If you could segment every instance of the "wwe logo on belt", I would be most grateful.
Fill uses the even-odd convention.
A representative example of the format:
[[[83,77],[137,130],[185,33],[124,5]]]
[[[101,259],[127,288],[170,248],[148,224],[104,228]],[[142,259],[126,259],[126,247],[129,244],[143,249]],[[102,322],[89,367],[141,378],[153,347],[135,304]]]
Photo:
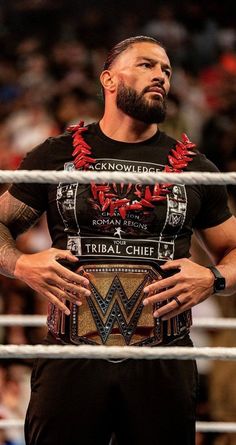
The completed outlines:
[[[99,333],[103,343],[105,343],[112,330],[113,327],[116,321],[121,333],[125,340],[126,344],[129,344],[132,336],[135,330],[143,308],[143,303],[139,301],[142,291],[146,284],[147,279],[141,283],[133,294],[130,299],[127,296],[124,288],[118,276],[116,274],[105,298],[104,299],[92,283],[91,288],[94,298],[88,298],[88,303]],[[106,319],[100,316],[95,304],[94,300],[95,299],[97,303],[103,315],[106,315],[111,304],[111,301],[115,299],[115,301]],[[129,316],[136,305],[137,306],[128,323],[125,316]],[[120,306],[120,302],[122,303],[122,307]]]
[[[115,344],[125,345],[132,344],[142,341],[144,336],[149,336],[154,333],[155,322],[151,309],[142,305],[143,295],[143,288],[157,278],[157,275],[151,267],[144,265],[128,264],[96,265],[84,265],[85,270],[90,276],[91,296],[87,298],[81,307],[74,305],[72,321],[72,341],[75,342],[95,344],[106,344],[110,345]]]

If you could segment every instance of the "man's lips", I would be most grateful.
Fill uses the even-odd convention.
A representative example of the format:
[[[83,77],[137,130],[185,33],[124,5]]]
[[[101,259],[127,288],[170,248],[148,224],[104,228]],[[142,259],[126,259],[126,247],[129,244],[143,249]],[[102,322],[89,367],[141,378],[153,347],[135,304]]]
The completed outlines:
[[[159,87],[153,87],[155,86],[147,88],[145,92],[151,92],[155,93],[159,95],[163,98],[165,97],[165,93],[164,89],[163,89]]]

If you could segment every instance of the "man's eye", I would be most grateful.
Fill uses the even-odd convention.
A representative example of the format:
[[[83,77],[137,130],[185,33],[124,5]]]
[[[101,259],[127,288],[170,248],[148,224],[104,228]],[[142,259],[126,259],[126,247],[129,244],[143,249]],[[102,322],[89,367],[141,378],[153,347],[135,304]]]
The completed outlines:
[[[152,65],[148,62],[144,62],[139,65],[140,66],[144,66],[146,68],[150,68],[151,66]]]
[[[170,78],[171,74],[170,70],[166,69],[165,71],[164,69],[164,73],[168,76],[166,77]]]

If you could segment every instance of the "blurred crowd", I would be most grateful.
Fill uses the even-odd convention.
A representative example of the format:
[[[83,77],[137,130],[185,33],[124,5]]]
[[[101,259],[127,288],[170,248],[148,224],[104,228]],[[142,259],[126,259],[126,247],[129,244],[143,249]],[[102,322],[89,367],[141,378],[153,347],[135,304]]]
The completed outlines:
[[[190,0],[157,2],[150,0],[146,8],[143,1],[119,0],[119,7],[116,1],[48,0],[0,0],[0,169],[15,169],[28,151],[48,137],[59,134],[70,124],[83,120],[87,123],[98,120],[102,114],[103,104],[98,78],[108,49],[118,41],[131,36],[143,34],[153,36],[163,43],[170,57],[174,71],[166,121],[161,128],[177,139],[184,131],[218,167],[222,171],[233,171],[236,166],[236,29],[232,2],[198,1]],[[201,368],[201,389],[198,415],[200,420],[236,421],[236,379],[235,364],[221,362],[214,366],[209,365]],[[29,391],[30,362],[5,362],[0,361],[0,418],[23,418],[27,404]],[[4,277],[0,277],[0,309],[3,314],[45,314],[47,310],[46,302],[20,282]],[[45,332],[44,328],[0,327],[0,341],[6,344],[40,344]],[[19,247],[26,252],[34,252],[51,246],[45,222],[43,217],[39,224],[17,240]],[[203,310],[203,316],[236,316],[235,297],[224,301],[214,298]],[[204,331],[201,336],[196,333],[196,344],[211,345],[236,346],[233,332],[215,332]],[[233,435],[197,435],[197,444],[236,445],[236,439]],[[0,445],[24,445],[22,429],[0,430]],[[231,209],[235,212],[236,190],[232,185],[229,189]],[[194,253],[202,264],[209,262],[196,245]],[[7,185],[0,185],[0,192],[4,191]],[[232,385],[227,391],[227,383]]]

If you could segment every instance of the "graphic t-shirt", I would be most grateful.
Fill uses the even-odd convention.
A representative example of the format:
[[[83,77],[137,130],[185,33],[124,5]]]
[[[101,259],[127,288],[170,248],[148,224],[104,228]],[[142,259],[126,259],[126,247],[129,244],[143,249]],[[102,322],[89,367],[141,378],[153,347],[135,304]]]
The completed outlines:
[[[79,257],[98,259],[108,258],[153,260],[159,262],[190,256],[190,245],[193,229],[203,229],[215,226],[225,221],[231,216],[227,204],[227,194],[224,186],[182,185],[177,182],[170,187],[165,199],[152,202],[152,206],[144,206],[142,210],[130,210],[121,215],[118,207],[112,211],[101,203],[99,188],[92,189],[90,184],[67,183],[51,184],[13,184],[9,190],[12,195],[26,204],[42,212],[46,211],[49,229],[52,240],[52,246],[62,249],[69,249]],[[92,156],[97,161],[90,166],[90,170],[116,172],[156,172],[163,170],[168,163],[168,157],[177,141],[160,131],[144,142],[130,143],[112,140],[102,133],[98,123],[88,125],[88,130],[83,133],[84,140],[92,147]],[[73,157],[72,133],[66,131],[63,135],[48,139],[29,153],[21,163],[20,169],[35,170],[74,170]],[[128,199],[131,204],[139,204],[142,196],[145,196],[145,192],[153,195],[155,184],[148,187],[144,184],[112,184],[106,184],[106,197],[116,196],[116,199]],[[216,167],[198,151],[184,171],[218,171]]]

